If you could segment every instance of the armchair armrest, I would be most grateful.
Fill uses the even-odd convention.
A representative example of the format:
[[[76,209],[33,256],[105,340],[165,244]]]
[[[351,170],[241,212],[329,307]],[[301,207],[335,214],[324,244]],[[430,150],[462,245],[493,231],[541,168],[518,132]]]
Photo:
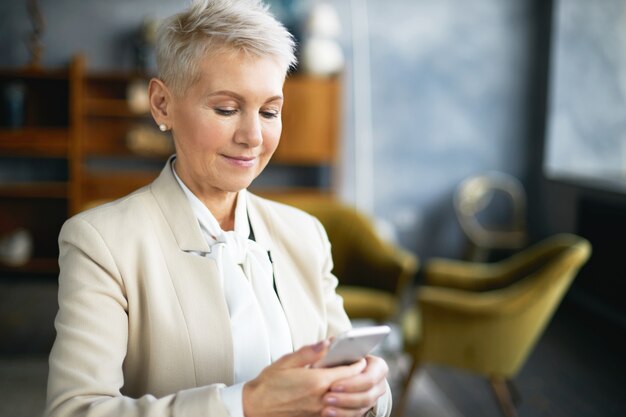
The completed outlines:
[[[472,291],[477,291],[496,288],[502,286],[509,280],[509,276],[499,263],[490,264],[486,263],[480,263],[451,260],[440,258],[434,258],[425,265],[424,272],[425,279],[428,285]]]
[[[456,289],[431,286],[423,286],[417,290],[416,294],[418,306],[425,312],[428,310],[442,313],[456,315],[464,319],[469,319],[476,316],[502,316],[515,309],[516,305],[509,305],[503,297],[497,293],[479,293]]]

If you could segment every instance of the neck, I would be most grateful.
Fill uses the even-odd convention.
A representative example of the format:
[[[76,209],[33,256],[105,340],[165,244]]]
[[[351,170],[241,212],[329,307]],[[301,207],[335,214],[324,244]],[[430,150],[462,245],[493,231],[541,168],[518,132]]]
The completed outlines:
[[[196,191],[190,188],[198,197],[210,211],[218,222],[222,230],[226,231],[230,231],[234,230],[235,216],[235,212],[237,193],[222,193],[226,195],[214,196],[205,196],[196,194]]]
[[[223,231],[230,231],[234,230],[235,216],[235,211],[238,193],[219,190],[206,186],[200,182],[194,181],[192,177],[188,175],[184,169],[180,170],[176,163],[174,163],[174,169],[181,180],[189,189],[209,210],[218,222]]]

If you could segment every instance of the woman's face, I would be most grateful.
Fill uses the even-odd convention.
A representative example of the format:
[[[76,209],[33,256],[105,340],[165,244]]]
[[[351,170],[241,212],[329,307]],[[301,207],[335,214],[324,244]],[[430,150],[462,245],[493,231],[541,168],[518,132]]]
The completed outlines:
[[[254,57],[232,52],[224,52],[205,57],[200,63],[201,76],[198,82],[191,86],[182,97],[173,97],[168,109],[169,117],[177,153],[176,172],[192,191],[206,197],[221,193],[236,192],[247,187],[262,172],[278,145],[282,127],[281,112],[283,101],[282,89],[285,77],[285,70],[271,58]]]

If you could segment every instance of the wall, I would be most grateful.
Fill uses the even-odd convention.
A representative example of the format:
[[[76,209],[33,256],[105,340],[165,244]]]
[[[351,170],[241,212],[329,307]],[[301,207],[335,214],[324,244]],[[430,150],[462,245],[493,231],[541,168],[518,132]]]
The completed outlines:
[[[181,9],[184,3],[176,0],[109,0],[105,1],[91,0],[40,0],[39,4],[45,21],[45,26],[43,38],[44,50],[42,62],[44,66],[64,66],[73,54],[82,52],[87,56],[89,68],[131,68],[133,64],[133,51],[132,38],[144,17],[161,18]],[[25,65],[29,59],[27,41],[31,26],[26,9],[26,1],[2,1],[0,5],[0,50],[2,58],[1,65]]]
[[[373,117],[375,144],[375,179],[376,213],[394,222],[402,240],[423,257],[431,255],[459,256],[462,245],[462,236],[453,213],[452,194],[457,184],[466,176],[486,170],[500,170],[524,178],[529,158],[527,144],[533,53],[531,39],[535,17],[533,3],[529,1],[504,2],[497,0],[485,0],[468,3],[458,0],[438,1],[408,1],[390,2],[370,1],[372,59]]]
[[[487,170],[502,170],[529,181],[536,148],[533,141],[542,125],[534,110],[542,101],[541,84],[537,85],[537,50],[536,27],[546,8],[540,0],[501,1],[487,0],[468,2],[461,0],[366,0],[370,33],[373,145],[373,183],[374,214],[391,225],[401,243],[424,258],[434,255],[460,256],[463,240],[452,209],[452,192],[461,179],[470,174]],[[81,50],[87,54],[90,68],[132,67],[133,59],[130,37],[144,15],[164,16],[182,7],[178,0],[40,0],[46,21],[44,65],[61,65],[74,53]],[[355,140],[352,75],[351,6],[358,1],[333,0],[344,27],[341,39],[348,60],[345,73],[341,168],[337,177],[337,188],[343,199],[354,202],[354,150]],[[30,29],[23,2],[0,2],[0,65],[22,65],[28,61],[28,53],[22,42]],[[306,3],[274,0],[275,7],[291,3],[300,14]]]

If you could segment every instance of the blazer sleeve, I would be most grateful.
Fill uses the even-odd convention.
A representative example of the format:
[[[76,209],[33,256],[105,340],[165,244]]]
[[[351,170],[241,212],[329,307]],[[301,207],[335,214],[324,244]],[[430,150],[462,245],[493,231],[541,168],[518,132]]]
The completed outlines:
[[[324,250],[323,279],[323,289],[328,322],[327,333],[329,336],[338,334],[351,327],[351,325],[343,307],[343,300],[336,292],[336,288],[338,284],[338,280],[332,273],[333,266],[330,243],[326,233],[320,222],[316,221],[317,227],[325,246]],[[386,392],[380,398],[375,407],[368,411],[365,417],[386,417],[390,416],[392,408],[392,396],[389,384],[386,382]]]
[[[50,353],[46,416],[98,416],[123,417],[146,416],[157,417],[174,416],[229,416],[219,396],[223,384],[217,384],[185,390],[159,398],[150,395],[134,398],[123,396],[121,390],[124,384],[123,363],[125,358],[128,339],[128,328],[127,301],[123,282],[110,251],[98,230],[81,217],[75,217],[64,224],[59,237],[60,258],[59,297],[59,309],[55,322],[57,337]]]

